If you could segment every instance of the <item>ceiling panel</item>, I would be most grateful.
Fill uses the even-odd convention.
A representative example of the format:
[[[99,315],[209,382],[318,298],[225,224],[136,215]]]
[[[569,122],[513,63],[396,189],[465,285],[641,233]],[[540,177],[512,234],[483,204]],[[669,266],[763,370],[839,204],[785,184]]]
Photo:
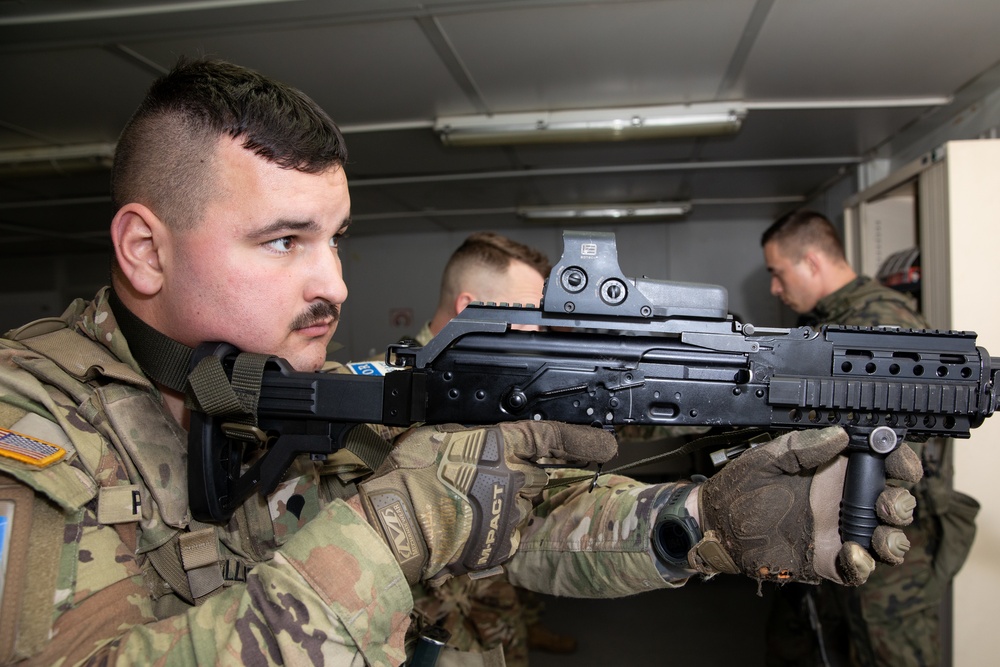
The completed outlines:
[[[324,27],[269,30],[262,28],[236,34],[223,34],[128,45],[143,55],[169,68],[180,55],[204,55],[240,63],[301,89],[316,101],[340,124],[371,123],[434,118],[438,107],[453,107],[462,103],[465,97],[414,21],[390,21]]]
[[[929,107],[828,109],[751,109],[744,120],[740,133],[718,140],[703,140],[698,155],[704,159],[810,158],[838,156],[862,156],[920,116]]]
[[[697,140],[690,138],[673,138],[635,142],[630,141],[599,143],[525,146],[515,147],[518,162],[525,167],[571,167],[583,165],[593,165],[604,166],[682,161],[689,159],[696,149]],[[732,137],[712,137],[703,140],[711,142],[727,143]]]
[[[0,123],[16,131],[0,133],[0,149],[32,147],[42,145],[107,142],[114,142],[151,81],[151,76],[108,51],[97,47],[36,52],[0,53],[0,90],[4,91],[5,104],[0,105]]]
[[[824,165],[822,166],[800,166],[736,169],[720,171],[708,170],[694,172],[689,175],[691,191],[699,198],[749,198],[765,196],[779,197],[802,196],[814,194],[817,189],[829,180],[837,176],[841,166]]]
[[[511,149],[493,148],[462,149],[444,147],[430,128],[406,131],[347,133],[345,138],[349,153],[348,177],[354,180],[361,178],[382,178],[404,175],[421,175],[439,173],[507,170],[515,166],[517,161]]]
[[[477,84],[491,112],[625,106],[713,100],[754,4],[753,0],[675,0],[671,2],[625,2],[476,13],[442,18],[440,23]]]
[[[653,174],[634,174],[626,178],[600,175],[580,176],[558,176],[542,178],[512,178],[437,182],[378,188],[378,197],[390,199],[407,211],[431,209],[493,208],[529,205],[564,205],[615,202],[635,202],[654,201],[662,198],[663,193],[678,190],[684,176],[677,173],[657,173]],[[357,195],[367,196],[369,187],[353,187],[352,208],[353,213],[382,213],[393,210],[393,206],[368,208],[364,199],[359,199]],[[450,203],[447,207],[439,205],[443,201]]]
[[[950,94],[978,73],[1000,61],[997,38],[1000,33],[1000,3],[995,0],[952,0],[945,2],[902,0],[838,0],[834,2],[801,2],[782,0],[776,1],[748,60],[744,75],[746,96],[752,99],[779,99],[877,97]]]
[[[418,5],[408,0],[256,0],[220,2],[211,0],[172,0],[140,3],[133,0],[102,0],[98,3],[82,3],[78,0],[0,1],[0,42],[8,47],[22,45],[37,48],[54,45],[144,39],[157,35],[201,35],[227,33],[236,34],[255,31],[260,28],[277,30],[368,22],[427,15],[429,6],[446,10],[453,5],[473,7],[489,0],[439,0]]]

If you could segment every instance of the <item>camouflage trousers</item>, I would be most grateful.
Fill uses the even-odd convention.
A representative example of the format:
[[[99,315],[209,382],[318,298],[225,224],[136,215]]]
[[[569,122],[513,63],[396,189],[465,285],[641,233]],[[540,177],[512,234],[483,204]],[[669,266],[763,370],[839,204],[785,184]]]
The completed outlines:
[[[935,667],[941,663],[941,640],[940,606],[948,585],[971,547],[977,503],[966,496],[952,491],[951,509],[940,515],[918,516],[914,524],[904,529],[912,545],[903,564],[895,567],[879,565],[866,584],[854,589],[825,582],[819,586],[790,584],[776,590],[767,628],[767,666],[772,667],[802,667],[827,664],[857,667]],[[827,660],[824,664],[812,619],[820,620]]]

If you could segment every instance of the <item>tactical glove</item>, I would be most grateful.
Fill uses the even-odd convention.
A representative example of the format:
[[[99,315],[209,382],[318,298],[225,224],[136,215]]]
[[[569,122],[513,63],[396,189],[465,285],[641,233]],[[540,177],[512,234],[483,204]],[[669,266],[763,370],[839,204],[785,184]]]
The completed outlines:
[[[876,565],[874,560],[860,544],[840,541],[839,511],[847,465],[848,436],[841,427],[792,432],[743,453],[700,487],[698,500],[701,528],[705,537],[691,550],[690,563],[702,573],[740,572],[759,580],[819,582],[822,578],[852,586],[864,583]],[[876,512],[882,524],[876,528],[871,544],[880,558],[895,565],[901,562],[910,545],[899,527],[911,523],[916,500],[903,488],[888,485],[876,502]],[[886,458],[886,476],[915,484],[922,476],[921,462],[911,448],[903,444]]]
[[[493,569],[510,558],[519,544],[517,529],[548,480],[545,472],[530,462],[546,457],[579,463],[608,461],[616,452],[615,437],[599,428],[542,421],[523,421],[472,429],[454,425],[414,428],[399,438],[389,456],[372,478],[359,486],[360,499],[369,522],[383,534],[410,584],[423,580],[439,584],[454,574]]]

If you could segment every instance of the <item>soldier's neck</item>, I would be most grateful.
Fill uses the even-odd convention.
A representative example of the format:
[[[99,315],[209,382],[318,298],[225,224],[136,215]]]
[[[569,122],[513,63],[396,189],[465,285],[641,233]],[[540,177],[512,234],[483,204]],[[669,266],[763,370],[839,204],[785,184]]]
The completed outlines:
[[[857,273],[847,263],[833,266],[828,272],[825,280],[824,291],[825,295],[833,294],[857,278]]]
[[[186,430],[189,430],[190,418],[190,414],[185,405],[185,395],[168,388],[162,385],[158,385],[163,398],[163,405],[174,419],[179,424]]]

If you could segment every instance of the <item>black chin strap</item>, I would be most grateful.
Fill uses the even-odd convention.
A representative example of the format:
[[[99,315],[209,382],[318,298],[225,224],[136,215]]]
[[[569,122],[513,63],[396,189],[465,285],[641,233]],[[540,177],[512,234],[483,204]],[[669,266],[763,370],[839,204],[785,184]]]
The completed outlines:
[[[191,370],[190,365],[194,350],[170,338],[151,327],[140,319],[125,306],[112,287],[109,291],[109,305],[119,327],[128,342],[131,353],[145,374],[155,382],[181,393],[187,393],[187,379]]]

